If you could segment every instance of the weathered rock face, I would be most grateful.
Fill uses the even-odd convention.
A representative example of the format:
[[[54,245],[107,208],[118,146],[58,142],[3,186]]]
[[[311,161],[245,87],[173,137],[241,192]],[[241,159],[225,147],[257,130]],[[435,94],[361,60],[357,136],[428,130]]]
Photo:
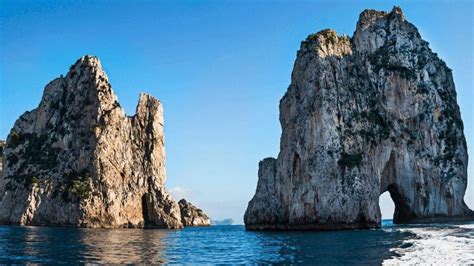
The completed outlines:
[[[415,26],[406,21],[400,9],[395,7],[390,13],[368,10],[361,14],[353,37],[339,36],[333,30],[325,30],[310,36],[301,44],[294,67],[291,84],[280,103],[280,119],[282,130],[280,152],[277,159],[268,158],[260,162],[259,179],[255,196],[249,203],[244,219],[247,229],[332,229],[380,227],[379,197],[385,190],[389,192],[395,204],[394,223],[402,223],[437,217],[448,217],[473,215],[463,200],[467,182],[467,149],[451,71],[420,36]]]
[[[0,141],[0,176],[2,175],[3,169],[3,151],[5,146],[5,142],[1,140]]]
[[[16,122],[8,137],[4,151],[5,163],[3,174],[0,180],[0,222],[25,225],[51,225],[112,228],[127,227],[182,228],[179,206],[164,188],[166,175],[165,168],[165,153],[163,127],[163,109],[160,101],[149,95],[141,94],[135,116],[127,117],[121,108],[98,59],[92,56],[84,56],[73,65],[66,76],[55,79],[46,86],[40,105],[32,111],[24,113]]]
[[[184,226],[210,226],[210,220],[208,216],[200,209],[199,209],[189,202],[188,203],[185,199],[181,199],[178,203],[180,208],[181,214],[181,220]]]

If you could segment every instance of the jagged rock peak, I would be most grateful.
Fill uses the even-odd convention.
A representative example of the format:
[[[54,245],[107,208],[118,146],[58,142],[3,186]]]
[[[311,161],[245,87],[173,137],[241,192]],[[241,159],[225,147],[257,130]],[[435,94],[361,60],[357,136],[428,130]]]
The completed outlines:
[[[403,21],[405,20],[402,9],[395,5],[390,13],[384,12],[386,11],[381,11],[370,9],[365,10],[360,14],[359,19],[357,23],[357,29],[365,28],[366,27],[373,24],[379,19],[385,18],[396,19]]]
[[[400,28],[405,27],[411,35],[406,37],[413,38],[413,34],[416,38],[421,38],[413,25],[409,23],[404,23],[405,19],[402,11],[400,7],[394,7],[390,13],[374,10],[365,10],[360,14],[355,33],[352,39],[347,34],[339,35],[334,29],[326,29],[310,35],[307,38],[302,44],[299,52],[316,51],[318,56],[322,58],[330,56],[341,57],[347,55],[351,55],[354,51],[370,53],[374,51],[385,44],[386,36],[390,35],[390,31],[398,31],[402,32],[407,30]]]
[[[91,55],[85,55],[81,57],[71,66],[70,70],[75,69],[80,69],[86,67],[94,67],[100,69],[102,69],[101,62],[100,64],[100,60],[97,56]]]
[[[310,36],[302,43],[295,62],[290,85],[280,102],[280,120],[282,131],[278,159],[268,158],[259,163],[257,190],[249,204],[244,217],[246,229],[326,229],[367,228],[380,226],[381,216],[378,201],[381,194],[388,190],[395,204],[394,223],[426,221],[437,218],[472,217],[473,213],[467,206],[463,199],[467,183],[467,150],[452,72],[422,38],[414,25],[406,21],[400,8],[396,7],[389,13],[371,10],[362,12],[352,39],[341,37],[333,30],[324,30]]]
[[[211,222],[209,218],[203,211],[184,199],[181,199],[178,203],[180,207],[181,215],[181,220],[184,226],[208,226],[212,223]]]
[[[91,55],[85,55],[78,59],[74,64],[70,66],[69,70],[66,76],[67,78],[72,79],[77,75],[94,80],[99,80],[108,83],[108,78],[103,69],[99,58],[95,56]]]
[[[125,115],[110,84],[98,58],[93,56],[82,56],[70,69],[66,76],[62,76],[49,83],[45,88],[43,96],[38,108],[24,114],[17,120],[7,139],[5,150],[5,165],[3,174],[0,178],[0,223],[8,223],[26,225],[52,225],[113,228],[130,227],[182,228],[179,205],[168,193],[164,187],[166,177],[165,160],[163,108],[159,100],[147,94],[141,94],[135,115],[131,117]]]

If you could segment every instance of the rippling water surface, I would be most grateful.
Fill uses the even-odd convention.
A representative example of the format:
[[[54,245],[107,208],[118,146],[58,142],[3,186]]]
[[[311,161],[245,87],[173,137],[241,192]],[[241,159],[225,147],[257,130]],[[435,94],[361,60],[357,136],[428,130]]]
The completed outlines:
[[[309,263],[380,264],[384,261],[389,262],[418,262],[423,255],[423,239],[434,237],[430,230],[435,230],[434,235],[441,236],[439,246],[443,241],[441,231],[449,235],[452,249],[457,248],[451,243],[459,243],[457,249],[472,249],[474,235],[472,225],[464,225],[464,228],[454,226],[414,227],[407,226],[403,227],[395,226],[385,220],[383,229],[371,230],[337,231],[327,232],[253,232],[245,231],[243,226],[216,226],[204,228],[188,228],[180,230],[98,229],[85,229],[34,227],[0,226],[0,263],[14,263],[35,262],[39,263],[76,262],[103,263],[276,263]],[[456,242],[458,238],[465,242]]]

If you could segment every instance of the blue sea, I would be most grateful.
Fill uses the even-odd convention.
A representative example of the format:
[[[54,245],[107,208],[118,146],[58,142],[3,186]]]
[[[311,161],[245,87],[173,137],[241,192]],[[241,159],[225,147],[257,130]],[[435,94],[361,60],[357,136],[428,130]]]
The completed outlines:
[[[251,263],[316,264],[385,264],[412,263],[463,264],[474,263],[474,223],[455,224],[409,225],[397,226],[386,220],[381,229],[319,232],[260,232],[246,231],[242,225],[216,226],[175,230],[105,229],[85,229],[42,227],[0,226],[0,263],[42,263],[46,264],[67,263],[180,263],[188,264],[213,263],[232,264]]]

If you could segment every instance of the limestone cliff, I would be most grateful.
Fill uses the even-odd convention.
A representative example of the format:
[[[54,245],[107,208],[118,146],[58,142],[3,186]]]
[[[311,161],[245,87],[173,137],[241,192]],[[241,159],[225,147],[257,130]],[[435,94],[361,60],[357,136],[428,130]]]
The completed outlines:
[[[208,216],[200,209],[196,207],[192,204],[184,199],[181,199],[178,203],[180,208],[181,214],[181,220],[184,226],[209,226],[210,224],[210,220]]]
[[[2,175],[3,169],[3,152],[5,144],[5,142],[4,141],[0,141],[0,176]]]
[[[50,225],[117,228],[122,227],[182,228],[179,205],[164,188],[166,176],[163,124],[163,107],[159,100],[149,95],[141,93],[134,117],[125,116],[97,57],[85,56],[72,65],[66,76],[62,76],[50,82],[45,88],[41,102],[37,108],[24,114],[17,120],[8,137],[4,151],[5,161],[3,174],[0,179],[0,223],[27,225]]]
[[[368,10],[361,13],[354,36],[339,36],[334,30],[324,30],[310,36],[302,43],[295,62],[290,85],[280,104],[280,121],[282,128],[280,151],[277,159],[269,158],[260,162],[256,194],[249,203],[244,219],[247,229],[333,229],[379,227],[381,220],[379,197],[385,191],[389,192],[395,204],[394,223],[404,223],[439,217],[472,216],[463,199],[467,183],[467,148],[451,70],[429,47],[428,43],[422,39],[415,26],[407,22],[400,8],[396,7],[390,13]]]

